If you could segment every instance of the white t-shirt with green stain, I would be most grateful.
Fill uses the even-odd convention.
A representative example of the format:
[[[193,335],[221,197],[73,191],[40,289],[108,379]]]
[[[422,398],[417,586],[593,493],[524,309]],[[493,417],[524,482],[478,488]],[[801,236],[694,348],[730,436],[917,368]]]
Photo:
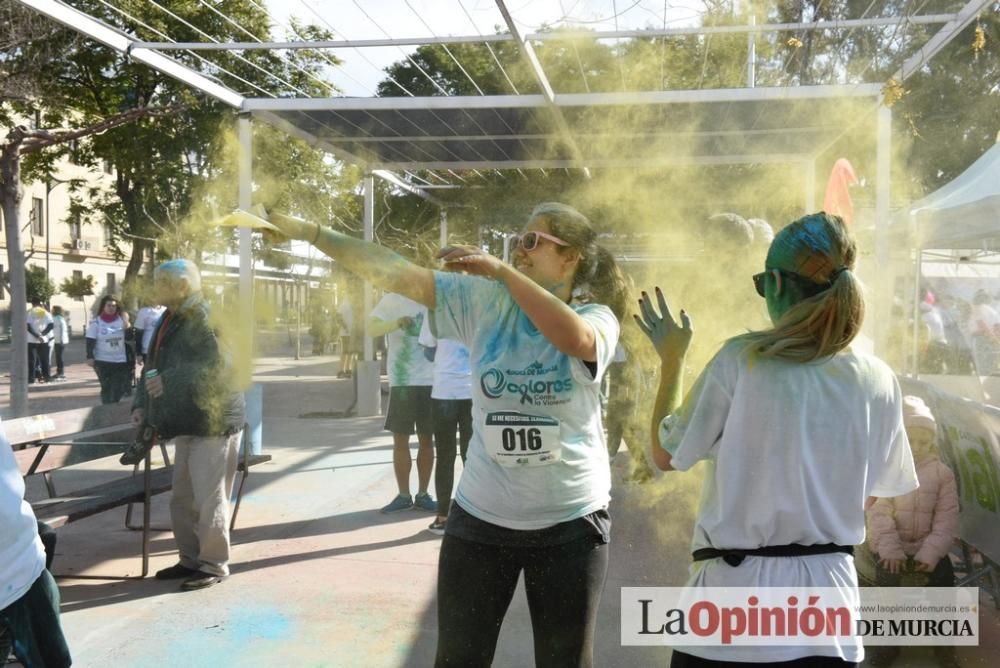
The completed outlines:
[[[387,293],[372,310],[371,317],[383,321],[394,322],[403,317],[409,317],[413,321],[408,328],[394,330],[387,335],[388,356],[387,368],[390,387],[419,386],[433,386],[433,363],[427,360],[418,339],[423,321],[427,315],[426,307],[410,299],[396,293]]]
[[[501,283],[470,276],[437,272],[435,322],[438,337],[457,339],[469,349],[472,373],[473,434],[464,471],[454,499],[468,514],[490,523],[515,530],[537,530],[574,520],[606,507],[610,499],[610,470],[600,411],[600,382],[614,354],[620,325],[608,307],[597,304],[575,304],[571,306],[595,331],[597,346],[596,374],[583,361],[558,351],[539,331]],[[559,453],[543,462],[532,458],[550,448]],[[508,444],[512,455],[513,460],[501,465]]]
[[[865,541],[864,502],[868,496],[895,497],[917,489],[918,482],[902,419],[902,393],[892,370],[879,359],[846,350],[823,362],[804,364],[748,356],[740,339],[727,341],[705,369],[678,411],[664,420],[659,431],[660,446],[672,454],[672,467],[683,472],[703,460],[707,466],[691,548],[744,549],[793,544],[859,545]],[[748,557],[736,568],[717,558],[693,563],[688,585],[711,587],[827,587],[838,589],[841,601],[824,601],[824,606],[855,606],[858,594],[854,558],[841,552],[792,558]],[[862,649],[857,636],[827,645],[800,647],[684,647],[683,651],[706,659],[751,662],[788,661],[810,655],[837,656],[851,662],[861,661]]]

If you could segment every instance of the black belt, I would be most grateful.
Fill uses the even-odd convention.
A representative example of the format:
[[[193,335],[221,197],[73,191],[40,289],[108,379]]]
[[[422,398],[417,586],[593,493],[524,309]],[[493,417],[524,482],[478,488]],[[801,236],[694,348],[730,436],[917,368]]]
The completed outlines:
[[[747,549],[727,549],[703,548],[693,551],[693,561],[701,561],[716,558],[721,558],[729,565],[735,567],[740,565],[747,556],[780,557],[790,557],[837,553],[853,554],[854,550],[853,546],[846,546],[829,543],[831,544],[804,545],[794,544]]]

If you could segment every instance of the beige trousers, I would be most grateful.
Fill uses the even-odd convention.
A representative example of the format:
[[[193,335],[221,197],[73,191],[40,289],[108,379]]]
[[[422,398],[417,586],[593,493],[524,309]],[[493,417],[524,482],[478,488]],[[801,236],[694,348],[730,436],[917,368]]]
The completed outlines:
[[[242,432],[227,436],[212,437],[182,436],[175,438],[175,455],[172,496],[170,506],[172,528],[180,555],[180,563],[186,567],[221,576],[227,576],[230,547],[229,531],[230,497],[238,463],[238,452]]]

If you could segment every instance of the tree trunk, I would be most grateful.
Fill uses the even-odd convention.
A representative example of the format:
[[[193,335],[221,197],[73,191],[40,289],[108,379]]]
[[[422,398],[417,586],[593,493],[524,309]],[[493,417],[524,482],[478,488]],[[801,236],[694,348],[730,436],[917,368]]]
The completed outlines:
[[[134,284],[138,282],[138,275],[144,263],[145,253],[148,243],[140,239],[133,238],[130,256],[126,268],[123,283],[122,295],[127,301],[127,307],[135,310],[138,306],[137,301],[142,301],[139,297],[138,292],[134,289]]]
[[[10,361],[10,412],[12,417],[21,417],[27,415],[28,403],[27,318],[25,260],[21,245],[19,212],[23,193],[20,182],[20,151],[24,136],[23,128],[14,128],[0,147],[0,202],[4,216],[9,271],[11,340]]]

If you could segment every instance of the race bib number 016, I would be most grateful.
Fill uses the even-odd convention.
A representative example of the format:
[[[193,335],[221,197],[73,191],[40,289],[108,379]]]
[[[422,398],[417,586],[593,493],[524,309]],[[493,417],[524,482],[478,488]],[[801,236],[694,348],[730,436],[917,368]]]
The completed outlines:
[[[559,421],[554,418],[524,414],[514,411],[487,413],[485,422],[484,439],[487,450],[498,464],[507,467],[539,466],[547,465],[560,460],[561,450]]]

